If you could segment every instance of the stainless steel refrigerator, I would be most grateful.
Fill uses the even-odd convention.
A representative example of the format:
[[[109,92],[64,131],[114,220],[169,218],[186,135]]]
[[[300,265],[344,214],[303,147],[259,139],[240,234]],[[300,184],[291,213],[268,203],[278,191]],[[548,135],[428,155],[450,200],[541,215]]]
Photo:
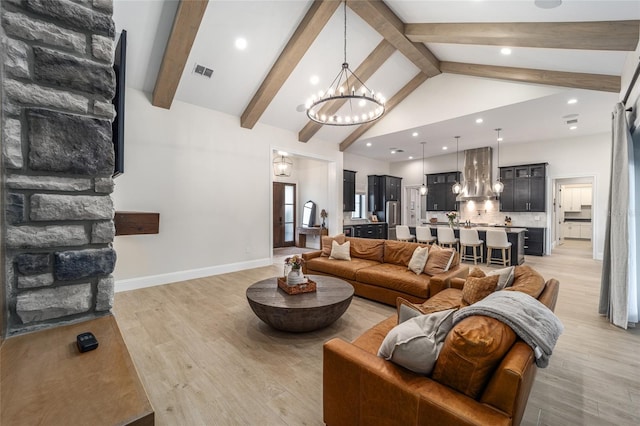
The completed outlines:
[[[388,225],[388,234],[387,239],[392,240],[396,240],[396,226],[400,224],[400,203],[397,201],[387,201],[385,207],[385,218]]]

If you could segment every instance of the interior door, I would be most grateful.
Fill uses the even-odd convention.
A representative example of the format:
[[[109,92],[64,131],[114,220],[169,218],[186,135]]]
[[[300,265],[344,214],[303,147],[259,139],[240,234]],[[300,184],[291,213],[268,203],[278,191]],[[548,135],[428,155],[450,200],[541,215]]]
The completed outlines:
[[[295,209],[296,201],[296,186],[293,184],[274,182],[273,185],[273,248],[295,246],[296,215]]]

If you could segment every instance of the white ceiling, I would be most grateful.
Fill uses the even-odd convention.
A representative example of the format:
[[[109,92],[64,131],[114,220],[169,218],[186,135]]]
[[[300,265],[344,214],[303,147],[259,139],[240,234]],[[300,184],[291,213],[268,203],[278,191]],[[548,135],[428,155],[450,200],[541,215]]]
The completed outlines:
[[[283,1],[274,0],[234,1],[210,0],[174,99],[237,116],[241,115],[311,4],[311,0]],[[383,134],[361,139],[347,150],[352,153],[387,161],[405,161],[409,154],[421,156],[421,144],[410,134],[415,130],[429,142],[427,156],[442,155],[442,145],[452,143],[454,135],[461,135],[460,146],[464,149],[495,143],[494,128],[504,127],[504,143],[563,138],[610,131],[610,111],[618,98],[617,94],[559,88],[555,94],[524,102],[446,120],[425,126],[413,124],[404,126],[395,120],[393,128]],[[640,18],[640,0],[564,0],[562,5],[554,9],[540,9],[530,0],[502,1],[427,1],[387,0],[386,4],[406,23],[433,22],[526,22],[627,20]],[[339,7],[258,121],[298,133],[307,122],[306,115],[296,110],[310,94],[327,86],[337,73],[343,60],[343,8]],[[127,86],[152,93],[177,6],[177,1],[143,0],[114,0],[114,18],[118,31],[126,29],[128,33]],[[620,75],[628,52],[581,51],[532,48],[514,48],[511,57],[501,56],[497,46],[477,46],[428,43],[427,47],[441,60],[459,62],[588,73]],[[397,51],[367,82],[368,86],[389,98],[417,74],[418,69]],[[351,10],[347,8],[347,59],[354,71],[382,39],[379,33],[368,25]],[[342,142],[355,128],[325,126],[308,143]],[[562,116],[579,113],[579,128],[569,132]],[[215,70],[210,80],[192,72],[197,62]],[[236,37],[245,37],[249,44],[243,52],[233,47]],[[402,148],[407,152],[403,156],[389,154],[390,147]],[[309,82],[311,75],[317,75],[321,83],[315,87]],[[579,104],[569,106],[565,103],[569,97],[579,98]],[[486,120],[481,127],[473,122],[478,114]],[[364,145],[367,141],[374,143],[370,149]]]

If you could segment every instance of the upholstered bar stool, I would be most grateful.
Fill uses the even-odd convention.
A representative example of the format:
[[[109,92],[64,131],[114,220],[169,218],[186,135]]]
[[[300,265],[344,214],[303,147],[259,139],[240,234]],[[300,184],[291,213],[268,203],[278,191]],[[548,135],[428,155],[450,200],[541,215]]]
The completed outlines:
[[[492,253],[494,249],[498,249],[502,251],[502,257],[501,262],[503,266],[508,266],[511,262],[511,243],[508,241],[506,231],[503,229],[487,230],[486,234],[487,256],[487,265],[494,263],[500,263],[500,259],[492,259]]]
[[[415,239],[415,235],[411,234],[410,235],[409,227],[405,225],[399,225],[397,226],[396,227],[396,239],[399,241],[414,241]]]
[[[428,226],[418,226],[420,227],[416,227],[416,238],[418,243],[432,244],[432,243],[436,241],[436,237],[432,235],[431,228]]]
[[[438,245],[443,246],[447,246],[454,249],[454,250],[458,250],[459,239],[455,237],[454,231],[450,227],[439,226],[437,229],[437,233]]]
[[[460,246],[461,260],[473,261],[476,266],[479,259],[482,262],[483,247],[484,243],[481,239],[480,241],[477,230],[473,229],[460,229]],[[467,254],[467,248],[471,248],[472,254]]]

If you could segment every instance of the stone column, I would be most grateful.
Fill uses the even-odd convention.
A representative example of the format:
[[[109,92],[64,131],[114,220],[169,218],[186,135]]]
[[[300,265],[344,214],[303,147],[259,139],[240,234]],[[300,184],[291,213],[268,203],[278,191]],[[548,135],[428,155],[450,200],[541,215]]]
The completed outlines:
[[[116,259],[112,244],[115,233],[113,221],[114,209],[112,200],[114,159],[111,127],[115,112],[111,103],[115,92],[115,75],[112,67],[115,31],[112,15],[112,0],[3,0],[1,12],[4,73],[2,77],[2,160],[5,170],[4,191],[5,291],[8,310],[8,333],[15,334],[68,322],[89,319],[109,312],[113,302],[113,271]]]

